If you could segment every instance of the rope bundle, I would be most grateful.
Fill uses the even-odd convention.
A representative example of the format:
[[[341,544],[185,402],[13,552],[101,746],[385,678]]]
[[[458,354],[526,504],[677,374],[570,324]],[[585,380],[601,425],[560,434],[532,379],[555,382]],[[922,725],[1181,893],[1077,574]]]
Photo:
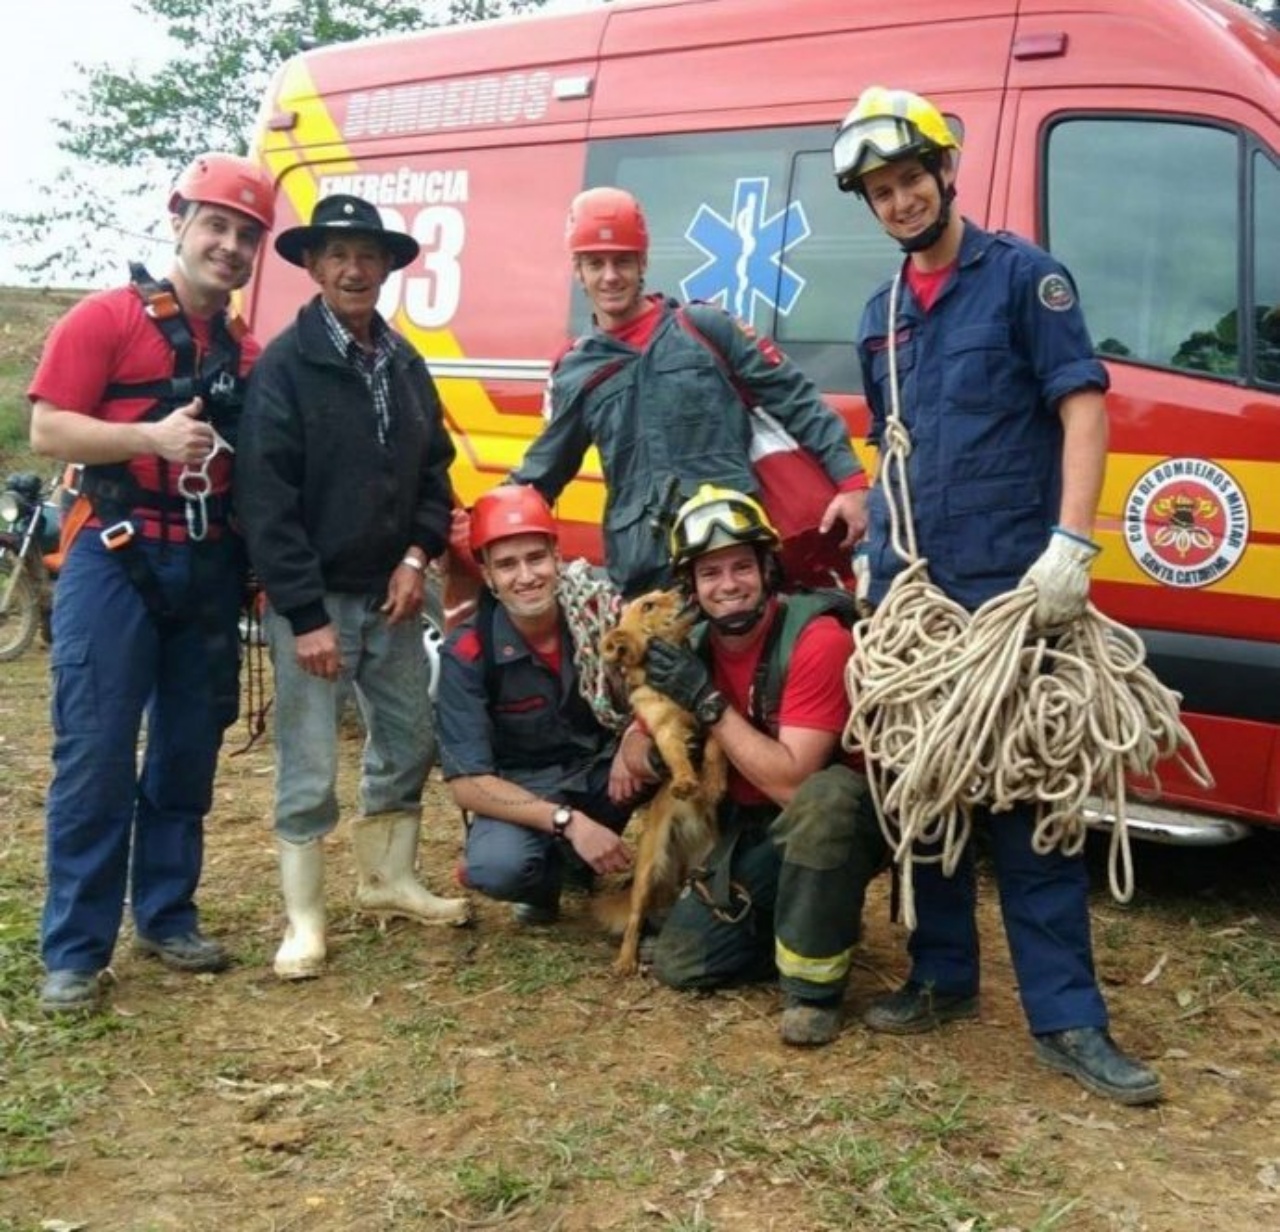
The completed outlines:
[[[1136,634],[1088,606],[1082,616],[1052,637],[1033,634],[1031,622],[1037,599],[1034,584],[1024,584],[985,603],[971,616],[928,579],[927,562],[918,553],[907,465],[913,442],[902,416],[895,344],[901,272],[891,284],[888,311],[890,406],[883,432],[880,481],[886,490],[891,548],[905,564],[874,614],[858,624],[844,679],[853,709],[842,738],[845,749],[861,748],[878,817],[901,871],[903,918],[915,928],[913,862],[939,862],[945,875],[954,873],[971,831],[973,809],[981,804],[998,813],[1028,802],[1036,807],[1033,849],[1078,854],[1085,843],[1085,801],[1095,794],[1109,800],[1115,820],[1109,858],[1110,889],[1120,902],[1133,893],[1133,867],[1126,822],[1126,774],[1147,779],[1158,789],[1157,762],[1175,756],[1190,778],[1205,789],[1214,782],[1179,712],[1180,697],[1159,682],[1145,664],[1145,649]],[[930,845],[938,854],[919,856],[916,844]]]
[[[1179,717],[1179,696],[1161,684],[1145,664],[1145,649],[1136,634],[1089,606],[1084,615],[1055,638],[1034,635],[1030,627],[1037,596],[1032,586],[1019,587],[986,603],[971,617],[927,580],[926,563],[920,559],[901,573],[872,617],[859,623],[845,681],[853,705],[843,744],[864,750],[873,797],[903,876],[903,919],[914,928],[913,863],[940,862],[945,875],[953,873],[969,836],[973,809],[982,803],[999,813],[1024,802],[1036,806],[1035,851],[1077,854],[1085,842],[1084,809],[1091,795],[1108,799],[1115,817],[1109,864],[1110,888],[1116,899],[1127,902],[1133,891],[1132,860],[1125,820],[1126,773],[1156,783],[1155,764],[1174,756],[1193,780],[1207,788],[1213,781],[1193,738]],[[934,845],[938,854],[921,857],[915,844]]]
[[[598,650],[603,634],[616,624],[620,605],[620,596],[608,578],[584,559],[578,558],[562,566],[557,595],[565,614],[575,649],[574,660],[579,679],[579,691],[603,726],[620,733],[626,726],[629,716],[615,708],[612,701],[612,687],[607,668]]]

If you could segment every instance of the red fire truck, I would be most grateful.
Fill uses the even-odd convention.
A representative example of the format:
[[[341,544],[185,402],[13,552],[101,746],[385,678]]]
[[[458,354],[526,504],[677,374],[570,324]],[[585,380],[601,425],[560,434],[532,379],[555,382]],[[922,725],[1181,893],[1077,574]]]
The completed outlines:
[[[925,0],[901,7],[860,0],[627,0],[581,12],[524,17],[312,51],[285,64],[264,103],[258,150],[279,185],[281,225],[307,220],[316,198],[337,191],[361,194],[423,243],[422,257],[387,283],[381,310],[423,352],[440,384],[459,454],[454,485],[466,503],[506,476],[538,430],[548,361],[585,322],[562,242],[567,203],[585,185],[620,184],[644,200],[653,238],[648,283],[673,294],[718,302],[772,336],[829,392],[866,464],[865,417],[852,341],[862,304],[899,258],[863,206],[834,189],[829,152],[834,126],[866,84],[908,87],[933,99],[964,134],[959,204],[975,222],[1031,236],[1060,256],[1076,277],[1097,347],[1111,374],[1112,451],[1101,508],[1095,601],[1142,633],[1159,676],[1178,691],[1218,785],[1204,793],[1169,768],[1158,817],[1185,814],[1163,832],[1194,841],[1223,836],[1222,818],[1280,825],[1280,31],[1230,0]],[[312,291],[304,275],[269,252],[245,300],[256,332],[270,338]],[[566,555],[596,555],[603,494],[595,455],[558,505]]]

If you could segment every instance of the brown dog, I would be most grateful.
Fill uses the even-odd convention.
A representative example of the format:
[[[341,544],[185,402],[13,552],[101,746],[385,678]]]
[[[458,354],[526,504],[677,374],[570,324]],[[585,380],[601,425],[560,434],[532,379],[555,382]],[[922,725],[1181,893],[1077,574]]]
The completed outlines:
[[[598,899],[596,917],[616,931],[625,914],[620,951],[613,968],[620,974],[636,973],[640,935],[646,913],[673,901],[687,875],[704,858],[715,842],[715,809],[727,786],[727,759],[715,737],[706,736],[700,768],[696,767],[690,751],[702,737],[695,717],[646,683],[643,660],[653,636],[678,645],[686,641],[693,622],[684,599],[677,591],[653,591],[625,605],[617,626],[603,636],[601,650],[606,662],[618,669],[627,688],[633,713],[643,722],[672,774],[638,815],[642,820],[630,896]]]

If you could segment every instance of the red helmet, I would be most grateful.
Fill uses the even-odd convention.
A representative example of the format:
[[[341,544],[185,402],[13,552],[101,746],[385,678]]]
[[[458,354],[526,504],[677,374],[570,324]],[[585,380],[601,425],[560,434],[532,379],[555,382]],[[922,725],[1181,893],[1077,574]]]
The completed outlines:
[[[642,207],[633,195],[621,189],[610,187],[598,187],[579,193],[571,204],[566,227],[566,244],[572,254],[595,252],[636,252],[646,256],[649,246],[649,234]]]
[[[550,510],[539,492],[529,485],[508,484],[496,488],[484,494],[476,501],[471,513],[470,536],[471,551],[478,558],[485,547],[501,539],[523,534],[543,534],[555,541],[559,535]]]
[[[275,216],[274,185],[267,172],[249,159],[222,153],[206,153],[196,157],[178,177],[169,200],[169,210],[177,214],[185,201],[222,206],[236,210],[254,219],[268,231],[272,228]]]

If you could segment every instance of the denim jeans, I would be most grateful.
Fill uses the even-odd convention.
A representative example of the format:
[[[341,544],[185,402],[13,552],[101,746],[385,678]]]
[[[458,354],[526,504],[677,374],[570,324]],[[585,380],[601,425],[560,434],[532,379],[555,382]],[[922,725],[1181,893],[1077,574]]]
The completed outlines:
[[[363,816],[394,812],[420,814],[422,792],[434,755],[434,727],[429,694],[429,673],[418,620],[389,624],[379,609],[383,596],[327,593],[323,602],[338,635],[343,681],[350,681],[367,733],[362,756],[359,807]],[[264,622],[275,678],[276,809],[275,826],[278,837],[298,845],[330,833],[340,817],[336,789],[341,681],[333,682],[306,673],[297,665],[294,636],[288,621],[269,609]]]
[[[48,886],[41,927],[42,956],[48,970],[96,971],[110,964],[129,887],[137,933],[159,941],[197,928],[195,898],[203,858],[203,818],[211,806],[213,777],[223,732],[237,714],[239,582],[235,545],[228,538],[203,545],[203,610],[185,620],[156,622],[119,561],[90,528],[79,535],[58,578],[53,616],[53,778],[48,793],[46,847]],[[173,599],[187,594],[194,552],[188,545],[141,545],[161,586]],[[145,713],[146,740],[139,769],[138,742]]]

